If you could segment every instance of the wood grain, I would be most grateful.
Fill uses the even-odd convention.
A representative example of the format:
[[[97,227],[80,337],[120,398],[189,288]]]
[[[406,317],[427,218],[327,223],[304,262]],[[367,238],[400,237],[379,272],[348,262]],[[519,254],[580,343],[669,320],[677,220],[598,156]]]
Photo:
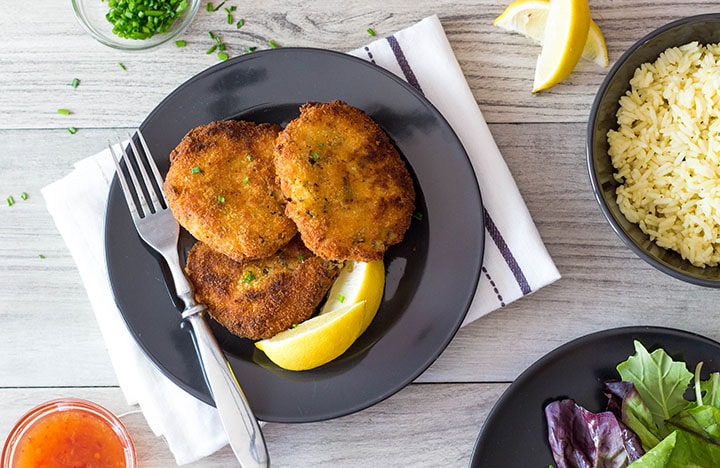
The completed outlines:
[[[69,2],[40,0],[13,6],[13,15],[0,15],[0,158],[0,196],[14,195],[16,205],[0,204],[0,435],[5,436],[16,419],[29,408],[49,398],[72,395],[94,400],[121,414],[130,409],[124,402],[76,267],[45,208],[40,189],[70,172],[74,163],[103,149],[108,139],[138,125],[167,94],[193,76],[219,62],[215,56],[204,53],[211,44],[207,31],[222,36],[232,56],[241,55],[251,45],[265,50],[270,39],[283,46],[316,47],[347,51],[369,43],[368,26],[381,38],[435,13],[439,16],[466,78],[563,279],[462,328],[443,354],[417,381],[392,397],[360,413],[330,421],[298,425],[268,424],[264,430],[276,466],[467,466],[477,432],[497,399],[511,381],[543,354],[576,337],[606,328],[644,324],[679,327],[720,340],[720,324],[714,313],[720,291],[682,283],[656,271],[634,255],[608,227],[594,199],[586,170],[584,150],[587,118],[596,92],[608,70],[582,61],[568,80],[536,96],[530,93],[538,47],[522,36],[506,33],[491,25],[510,1],[350,0],[270,0],[254,5],[231,1],[246,24],[239,30],[226,24],[224,12],[207,13],[203,2],[195,20],[182,37],[189,43],[184,49],[168,44],[144,53],[125,53],[101,46],[84,33],[75,20]],[[591,13],[606,37],[611,65],[634,42],[661,25],[685,16],[718,11],[714,1],[590,0]],[[174,460],[162,441],[154,436],[139,413],[124,417],[134,436],[142,467],[173,467]],[[235,461],[227,448],[191,467],[229,466]],[[71,115],[58,115],[57,108],[71,109]],[[80,78],[80,87],[70,87],[73,78]],[[67,130],[71,125],[79,130],[72,136]]]

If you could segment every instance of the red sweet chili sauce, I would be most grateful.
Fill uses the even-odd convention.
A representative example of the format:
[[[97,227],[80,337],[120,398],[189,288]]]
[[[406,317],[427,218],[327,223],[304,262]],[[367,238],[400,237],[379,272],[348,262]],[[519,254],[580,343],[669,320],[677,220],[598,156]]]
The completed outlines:
[[[113,414],[98,405],[84,400],[72,399],[62,399],[48,402],[35,408],[26,414],[16,425],[8,437],[2,455],[3,468],[54,468],[81,467],[124,468],[135,467],[135,454],[133,444],[124,426]]]

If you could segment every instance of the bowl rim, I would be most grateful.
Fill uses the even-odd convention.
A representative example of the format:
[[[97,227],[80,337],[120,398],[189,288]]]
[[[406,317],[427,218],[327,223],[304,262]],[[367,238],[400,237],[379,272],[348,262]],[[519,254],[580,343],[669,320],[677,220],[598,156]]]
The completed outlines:
[[[146,39],[140,40],[128,40],[114,36],[110,39],[106,36],[99,33],[96,29],[85,17],[80,6],[83,0],[70,0],[75,18],[84,31],[101,44],[114,49],[129,52],[145,51],[157,47],[170,41],[185,31],[192,22],[198,11],[202,0],[188,0],[188,5],[187,12],[181,17],[175,20],[180,19],[181,23],[176,30],[154,35]]]
[[[663,25],[645,35],[630,46],[615,62],[603,80],[594,98],[587,125],[585,147],[587,169],[590,178],[593,194],[604,216],[617,236],[639,257],[658,270],[675,278],[693,284],[706,287],[720,287],[720,276],[716,279],[704,278],[685,273],[661,261],[633,240],[625,231],[609,208],[605,199],[601,194],[600,185],[595,169],[594,159],[593,138],[594,130],[598,117],[600,104],[618,71],[637,50],[653,39],[669,31],[690,23],[710,20],[720,22],[720,12],[701,14],[682,18]],[[686,259],[682,260],[689,263]]]

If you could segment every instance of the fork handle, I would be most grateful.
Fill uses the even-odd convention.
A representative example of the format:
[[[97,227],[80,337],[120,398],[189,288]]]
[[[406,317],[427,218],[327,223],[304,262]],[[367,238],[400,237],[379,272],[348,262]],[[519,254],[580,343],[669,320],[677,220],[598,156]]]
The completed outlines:
[[[195,345],[205,377],[219,413],[220,418],[228,437],[231,448],[243,468],[269,467],[269,457],[262,433],[257,420],[254,416],[230,366],[220,348],[205,319],[204,306],[197,304],[187,308],[183,316],[191,326]]]

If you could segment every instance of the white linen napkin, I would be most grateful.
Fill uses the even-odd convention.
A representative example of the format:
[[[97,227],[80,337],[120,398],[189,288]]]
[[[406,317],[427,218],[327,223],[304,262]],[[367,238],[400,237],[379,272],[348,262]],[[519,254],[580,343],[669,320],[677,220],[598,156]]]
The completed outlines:
[[[473,165],[483,198],[486,229],[484,262],[478,288],[464,325],[558,279],[560,275],[545,248],[514,181],[496,145],[461,71],[437,17],[433,16],[395,34],[350,53],[376,63],[405,79],[423,93],[447,119],[464,145]],[[48,208],[76,263],[93,308],[121,387],[129,404],[138,404],[154,433],[165,438],[179,465],[192,462],[210,454],[224,446],[227,440],[215,409],[191,396],[171,382],[150,362],[127,329],[114,302],[106,267],[104,251],[104,212],[114,168],[109,151],[105,150],[78,163],[69,175],[41,190]]]

